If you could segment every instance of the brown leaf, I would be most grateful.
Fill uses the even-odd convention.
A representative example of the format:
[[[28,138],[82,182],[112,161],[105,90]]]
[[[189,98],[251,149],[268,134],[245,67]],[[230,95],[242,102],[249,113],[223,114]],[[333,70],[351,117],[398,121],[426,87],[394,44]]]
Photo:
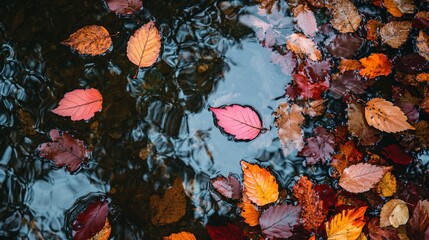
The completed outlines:
[[[174,182],[172,187],[166,190],[163,196],[153,195],[150,197],[150,201],[152,216],[151,220],[153,224],[159,226],[168,224],[176,222],[180,220],[184,216],[186,212],[186,208],[187,198],[183,188],[181,179],[177,178]]]
[[[408,234],[414,238],[412,239],[427,239],[427,237],[429,237],[429,204],[428,200],[421,201],[420,199],[417,204],[413,212],[412,216],[407,225],[407,230]]]
[[[91,25],[82,28],[78,30],[74,33],[70,35],[68,39],[67,39],[60,43],[69,46],[80,54],[87,54],[93,56],[99,55],[105,52],[111,47],[112,41],[108,31],[102,26]]]
[[[350,0],[329,0],[327,6],[331,12],[332,16],[331,23],[335,29],[341,32],[341,33],[354,32],[357,30],[362,20],[357,9],[354,5]]]
[[[365,58],[363,58],[359,60],[363,67],[358,73],[362,76],[368,77],[370,79],[372,79],[378,76],[387,76],[391,73],[392,64],[389,60],[385,54],[379,53],[372,53],[371,55]]]
[[[366,39],[372,41],[376,41],[378,38],[378,32],[379,30],[384,24],[377,20],[374,20],[372,19],[368,21],[366,26],[367,28],[367,35]]]
[[[337,171],[332,175],[337,176],[338,176],[343,172],[345,168],[351,165],[358,163],[362,160],[362,155],[355,146],[354,142],[350,139],[348,142],[343,145],[341,143],[339,146],[338,154],[333,155],[331,163],[331,166]]]
[[[363,67],[362,66],[361,64],[358,60],[348,59],[341,59],[338,69],[340,70],[340,73],[343,73],[347,71],[351,71],[358,70]]]
[[[314,117],[322,115],[324,113],[325,109],[324,103],[328,100],[326,99],[321,99],[319,100],[315,100],[308,103],[306,105],[304,109],[304,114],[311,116],[309,117]]]
[[[359,103],[353,102],[349,104],[347,111],[348,113],[348,129],[351,134],[359,139],[359,143],[364,146],[370,146],[375,144],[381,140],[381,135],[373,128],[369,126],[365,119],[364,114],[364,109]]]
[[[161,40],[160,35],[153,21],[150,21],[141,27],[132,35],[127,44],[127,57],[131,62],[139,67],[148,67],[154,64],[158,57],[160,52],[161,44]]]
[[[390,172],[387,172],[383,177],[379,183],[377,184],[375,188],[377,193],[382,197],[389,197],[393,196],[394,193],[395,195],[397,188],[396,179],[394,175]]]
[[[392,16],[397,17],[402,17],[403,14],[409,13],[413,13],[415,9],[414,0],[383,0],[384,5]]]
[[[392,199],[383,206],[380,213],[380,227],[394,226],[392,227],[397,228],[401,225],[402,225],[406,224],[409,218],[409,213],[407,205],[403,200],[397,199]]]
[[[416,40],[416,46],[420,55],[426,58],[426,60],[429,60],[429,36],[422,30],[420,30],[419,34]]]
[[[317,32],[317,25],[315,17],[313,11],[305,5],[298,5],[297,7],[293,8],[292,12],[297,22],[297,24],[301,30],[302,30],[305,35],[310,36],[314,35],[315,32]]]
[[[304,123],[303,108],[295,104],[291,106],[286,102],[279,104],[279,105],[274,115],[276,119],[275,122],[276,126],[278,129],[278,135],[285,155],[288,155],[292,150],[296,149],[300,152],[304,146],[303,133],[301,127]]]
[[[348,95],[348,94],[352,93],[357,94],[361,94],[365,93],[365,90],[367,87],[364,81],[361,76],[352,71],[347,71],[342,74],[333,74],[332,77],[332,81],[329,89],[334,98],[338,99]]]
[[[360,163],[346,168],[343,172],[339,181],[339,185],[346,190],[353,193],[358,193],[365,192],[369,190],[376,184],[380,181],[385,173],[391,169],[391,167],[385,167],[373,165],[366,163]]]
[[[321,53],[316,47],[315,43],[310,39],[309,39],[302,34],[301,34],[294,33],[287,37],[287,46],[286,44],[287,49],[293,52],[302,58],[307,57],[311,60],[314,61],[320,61],[322,56]]]
[[[419,105],[421,109],[425,111],[427,113],[429,113],[429,95],[427,94],[428,95],[424,97],[420,103],[420,105]]]
[[[410,21],[394,21],[388,23],[382,27],[381,27],[380,31],[380,35],[382,40],[382,42],[387,44],[393,48],[398,48],[404,43],[407,41],[408,37],[412,27],[412,22]]]

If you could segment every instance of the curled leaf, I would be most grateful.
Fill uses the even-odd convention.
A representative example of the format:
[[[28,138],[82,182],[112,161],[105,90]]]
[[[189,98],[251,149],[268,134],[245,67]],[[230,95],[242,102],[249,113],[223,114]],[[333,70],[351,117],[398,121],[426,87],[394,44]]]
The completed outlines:
[[[348,210],[344,210],[340,213],[335,215],[326,225],[326,231],[328,240],[338,240],[353,239],[357,239],[361,233],[362,229],[365,224],[364,219],[364,215],[367,207],[361,207],[354,209]]]
[[[157,59],[159,55],[161,46],[161,40],[160,35],[153,21],[150,21],[141,27],[132,35],[127,44],[127,57],[131,62],[139,67],[148,67],[153,65]]]
[[[382,227],[393,226],[394,228],[398,228],[401,224],[402,225],[406,224],[409,218],[409,213],[407,205],[403,200],[397,199],[392,199],[383,206],[381,210],[380,217],[380,226]]]
[[[84,120],[88,120],[94,116],[96,111],[97,112],[102,109],[102,105],[103,99],[101,93],[97,89],[92,88],[88,89],[79,89],[66,93],[59,103],[57,108],[53,109],[52,112],[61,116],[70,116],[72,121]]]
[[[385,173],[391,169],[391,167],[385,167],[373,165],[366,163],[360,163],[346,168],[343,172],[339,181],[339,185],[349,192],[355,193],[359,193],[367,191],[371,189],[376,184],[380,181]]]
[[[379,53],[374,53],[369,56],[370,57],[364,58],[363,58],[359,60],[363,67],[359,72],[360,75],[363,76],[367,77],[371,79],[376,77],[379,76],[387,76],[391,73],[392,64],[389,60],[385,54]]]
[[[94,56],[99,55],[107,51],[111,47],[112,41],[109,33],[103,26],[92,25],[81,28],[74,33],[70,35],[68,39],[67,39],[60,43],[69,46],[75,50],[80,54],[86,54]]]

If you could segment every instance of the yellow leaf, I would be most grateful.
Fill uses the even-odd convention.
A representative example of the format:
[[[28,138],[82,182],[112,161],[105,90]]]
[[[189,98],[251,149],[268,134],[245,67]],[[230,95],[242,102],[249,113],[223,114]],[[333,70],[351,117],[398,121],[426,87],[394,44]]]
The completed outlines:
[[[354,209],[348,210],[344,210],[340,213],[334,216],[326,225],[326,231],[328,240],[355,240],[361,235],[362,229],[365,224],[364,219],[364,215],[367,207],[361,207]]]
[[[148,67],[154,64],[157,59],[159,55],[161,46],[161,42],[160,35],[153,21],[151,21],[144,25],[135,32],[131,37],[128,42],[127,47],[127,56],[130,61],[139,67]]]
[[[111,36],[110,38],[109,32],[102,26],[92,25],[81,28],[74,33],[70,35],[68,39],[67,39],[60,43],[69,46],[80,54],[86,54],[94,56],[99,55],[107,51],[110,47],[112,43]]]
[[[399,107],[393,105],[392,103],[381,98],[375,98],[367,102],[365,109],[365,117],[368,124],[382,131],[390,133],[394,133],[399,132],[410,129],[415,131],[415,128],[407,122],[407,118],[405,114],[401,110]]]
[[[409,218],[409,213],[407,205],[403,200],[397,199],[392,199],[383,206],[381,210],[380,217],[380,227],[384,227],[391,226],[397,228],[401,225],[402,225],[406,224]]]
[[[304,58],[304,56],[308,57],[310,60],[315,61],[319,61],[322,57],[321,53],[316,47],[315,43],[310,39],[301,34],[294,33],[287,37],[287,49],[293,52],[302,58]]]
[[[397,188],[397,182],[395,177],[391,172],[387,172],[383,177],[381,181],[377,184],[376,188],[376,192],[382,197],[389,197],[393,196],[394,193],[395,195]]]
[[[376,77],[379,76],[387,76],[391,73],[392,64],[389,60],[386,55],[379,53],[375,53],[377,54],[372,54],[368,57],[367,58],[363,58],[359,60],[363,67],[359,72],[360,75],[363,76],[367,77],[371,79]]]
[[[239,205],[242,211],[241,210],[241,215],[244,219],[244,222],[248,224],[253,227],[259,225],[259,221],[260,213],[257,208],[252,203],[248,198],[246,194],[244,194],[242,203]]]
[[[163,240],[196,240],[196,238],[192,233],[186,232],[181,232],[179,233],[174,233],[167,237],[164,237]]]
[[[243,179],[245,189],[244,192],[250,200],[259,206],[262,206],[274,202],[278,199],[279,193],[278,189],[278,185],[275,178],[269,171],[264,168],[262,168],[255,164],[251,164],[244,161],[241,161],[242,168],[244,176],[244,181]]]

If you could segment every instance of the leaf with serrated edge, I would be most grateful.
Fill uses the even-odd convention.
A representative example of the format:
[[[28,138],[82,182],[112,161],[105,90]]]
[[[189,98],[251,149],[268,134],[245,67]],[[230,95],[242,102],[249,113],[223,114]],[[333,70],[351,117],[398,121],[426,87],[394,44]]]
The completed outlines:
[[[105,52],[111,47],[112,41],[109,33],[103,26],[92,25],[86,26],[78,30],[74,33],[70,35],[68,39],[67,39],[60,43],[69,46],[80,54],[85,54],[93,56],[99,55]]]
[[[153,65],[157,59],[159,55],[161,46],[161,40],[160,35],[153,21],[151,21],[144,25],[140,28],[132,35],[127,44],[127,57],[131,62],[139,67],[148,67]]]
[[[63,116],[70,116],[72,121],[84,120],[88,120],[94,116],[96,111],[97,112],[102,109],[102,105],[103,99],[101,93],[97,89],[91,88],[89,89],[79,89],[66,93],[59,103],[57,108],[53,109],[52,112],[58,115]]]
[[[327,222],[326,227],[326,231],[328,240],[338,240],[353,239],[357,239],[361,233],[362,229],[365,224],[364,219],[364,215],[367,207],[361,207],[354,209],[348,210],[344,210],[340,213],[335,215],[332,219]]]
[[[291,231],[293,226],[297,224],[298,217],[300,213],[301,208],[299,206],[295,206],[287,204],[281,204],[283,205],[272,206],[262,213],[259,221],[261,229],[264,234],[269,237],[282,238],[287,238],[293,235]]]
[[[353,193],[359,193],[364,192],[369,190],[382,179],[383,175],[393,167],[385,167],[373,165],[366,163],[360,163],[346,168],[343,172],[339,181],[339,185],[346,190]]]

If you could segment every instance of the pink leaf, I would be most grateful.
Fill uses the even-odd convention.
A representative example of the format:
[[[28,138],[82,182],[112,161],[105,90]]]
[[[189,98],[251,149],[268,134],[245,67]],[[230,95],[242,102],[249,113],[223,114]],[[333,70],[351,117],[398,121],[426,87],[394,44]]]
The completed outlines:
[[[255,139],[260,133],[263,129],[261,119],[257,112],[250,106],[243,106],[236,104],[216,108],[214,107],[210,107],[209,110],[213,112],[215,120],[215,124],[221,128],[226,134],[232,135],[234,140],[243,141],[249,141]]]
[[[111,11],[117,14],[126,15],[134,14],[136,12],[142,8],[142,0],[106,0],[107,5]]]
[[[58,107],[52,110],[52,112],[61,116],[70,116],[72,121],[87,120],[93,117],[96,112],[102,110],[102,101],[103,101],[101,93],[97,89],[91,88],[86,90],[82,89],[79,89],[66,93],[63,99],[59,103]]]
[[[73,138],[70,134],[66,133],[62,134],[56,129],[50,130],[50,136],[53,142],[45,143],[41,144],[37,149],[39,156],[46,158],[54,162],[57,167],[66,166],[67,171],[73,172],[77,170],[81,164],[89,158],[90,152],[84,145],[83,141]]]
[[[278,64],[280,67],[282,72],[287,75],[291,75],[295,68],[297,63],[296,64],[296,60],[293,57],[293,53],[289,52],[287,54],[283,55],[280,54],[276,52],[272,52],[271,56],[271,60],[274,64]]]
[[[369,163],[360,163],[346,168],[343,172],[339,181],[339,185],[346,190],[353,193],[360,193],[365,192],[369,190],[382,179],[383,175],[393,167],[386,167],[368,164]]]
[[[230,173],[227,179],[223,176],[219,176],[213,179],[211,179],[212,184],[218,192],[224,196],[224,197],[232,199],[236,199],[236,200],[241,198],[241,187],[240,183],[238,179],[234,174]]]
[[[298,6],[294,8],[293,13],[297,22],[297,24],[302,30],[305,35],[313,35],[316,31],[317,33],[317,25],[314,13],[306,6],[302,5],[298,5]]]
[[[259,220],[261,229],[264,234],[271,238],[287,238],[292,236],[292,227],[297,224],[297,222],[301,209],[299,206],[295,206],[287,204],[281,204],[283,205],[272,206],[262,213]]]
[[[90,204],[84,211],[77,215],[76,219],[73,222],[72,230],[73,240],[82,240],[91,238],[102,229],[106,221],[109,207],[107,202],[97,201]]]

